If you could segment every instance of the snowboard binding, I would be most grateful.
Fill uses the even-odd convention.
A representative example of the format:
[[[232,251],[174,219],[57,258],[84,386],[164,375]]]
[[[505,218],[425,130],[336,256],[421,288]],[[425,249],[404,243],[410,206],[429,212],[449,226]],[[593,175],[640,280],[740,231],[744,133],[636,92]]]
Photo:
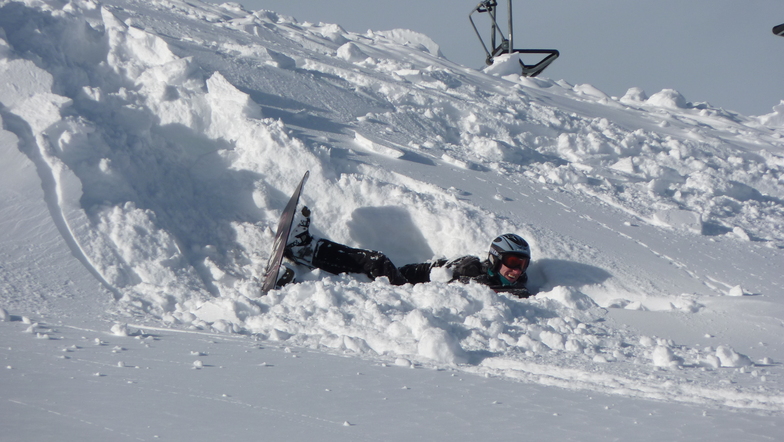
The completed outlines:
[[[560,56],[559,51],[554,49],[513,49],[512,1],[508,0],[508,40],[504,35],[497,21],[497,0],[484,0],[475,7],[469,15],[469,20],[487,55],[486,60],[487,65],[492,65],[495,57],[506,53],[510,54],[514,53],[527,54],[542,54],[546,57],[534,64],[526,64],[521,60],[519,61],[522,68],[522,75],[528,77],[535,77]],[[486,44],[479,31],[472,17],[474,13],[487,13],[490,18],[491,26],[490,49]],[[496,42],[500,36],[500,42]]]
[[[313,268],[312,262],[314,253],[315,241],[309,231],[310,223],[310,217],[311,213],[308,207],[304,206],[301,211],[302,217],[296,227],[295,226],[291,233],[292,240],[286,244],[284,251],[284,257],[285,257],[297,264]]]

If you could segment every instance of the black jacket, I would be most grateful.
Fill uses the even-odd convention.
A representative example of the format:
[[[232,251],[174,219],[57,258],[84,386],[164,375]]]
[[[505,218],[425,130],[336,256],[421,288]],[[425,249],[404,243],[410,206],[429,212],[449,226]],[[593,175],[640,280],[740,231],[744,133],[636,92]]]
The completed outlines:
[[[380,252],[370,250],[353,248],[324,239],[319,239],[314,247],[312,259],[308,266],[318,268],[334,274],[347,273],[359,273],[364,274],[373,279],[383,276],[388,277],[391,284],[398,285],[430,282],[430,272],[435,267],[445,267],[452,270],[453,276],[450,282],[455,281],[466,283],[473,281],[487,286],[497,292],[506,292],[521,298],[526,298],[531,295],[526,288],[527,276],[524,272],[516,283],[511,285],[504,285],[501,281],[500,276],[492,271],[490,261],[481,261],[478,257],[470,255],[451,260],[442,259],[435,261],[408,265],[397,268],[387,256]]]
[[[441,259],[437,261],[405,265],[399,269],[407,281],[413,284],[430,282],[430,271],[436,267],[445,267],[453,271],[451,282],[456,281],[463,283],[468,283],[472,281],[485,285],[497,292],[506,292],[521,298],[526,298],[531,295],[526,288],[527,274],[523,273],[519,279],[512,285],[505,285],[501,282],[500,275],[492,271],[490,260],[481,261],[477,256],[467,255],[453,260]]]

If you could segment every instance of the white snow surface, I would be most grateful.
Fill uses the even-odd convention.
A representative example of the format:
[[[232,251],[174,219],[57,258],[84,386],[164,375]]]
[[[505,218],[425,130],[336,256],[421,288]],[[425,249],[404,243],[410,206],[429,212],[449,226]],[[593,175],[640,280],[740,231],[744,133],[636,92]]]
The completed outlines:
[[[687,99],[671,88],[650,95],[636,87],[622,97],[610,97],[590,85],[518,76],[514,56],[480,72],[447,61],[431,38],[406,30],[347,32],[338,25],[305,23],[270,11],[248,11],[234,3],[216,5],[190,1],[0,0],[0,356],[0,418],[4,440],[32,440],[63,432],[63,440],[138,440],[267,435],[273,440],[516,439],[523,433],[566,440],[741,440],[771,440],[782,434],[784,329],[784,101],[766,116],[744,116]],[[312,233],[353,246],[385,251],[397,265],[468,254],[484,257],[493,237],[512,231],[530,240],[534,261],[529,271],[531,299],[513,299],[476,284],[448,284],[440,273],[428,284],[393,286],[387,281],[298,269],[298,281],[261,297],[260,286],[279,215],[306,170],[311,174],[300,202],[313,210]]]

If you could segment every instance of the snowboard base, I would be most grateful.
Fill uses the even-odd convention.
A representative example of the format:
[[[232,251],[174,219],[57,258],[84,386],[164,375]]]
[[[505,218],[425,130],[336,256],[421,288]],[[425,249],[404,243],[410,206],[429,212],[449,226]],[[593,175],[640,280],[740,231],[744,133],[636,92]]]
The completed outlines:
[[[297,206],[302,189],[309,175],[307,170],[302,179],[292,195],[280,217],[274,241],[271,255],[265,270],[264,279],[261,290],[261,295],[264,296],[271,290],[275,288],[278,279],[278,275],[288,237],[290,233]]]

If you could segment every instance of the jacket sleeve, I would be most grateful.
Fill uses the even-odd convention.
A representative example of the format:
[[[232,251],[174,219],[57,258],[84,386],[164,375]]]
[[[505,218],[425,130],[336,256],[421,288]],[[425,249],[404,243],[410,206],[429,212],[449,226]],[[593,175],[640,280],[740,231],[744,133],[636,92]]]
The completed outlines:
[[[482,275],[482,264],[478,258],[474,256],[464,256],[453,260],[441,259],[424,263],[410,264],[400,267],[400,271],[409,283],[416,284],[430,282],[430,273],[433,268],[440,267],[445,267],[453,271],[452,281],[459,280],[466,277],[471,278]]]
[[[478,257],[469,255],[454,259],[445,263],[444,266],[452,270],[453,272],[453,281],[468,278],[474,278],[478,277],[484,273],[482,263]]]
[[[437,261],[406,265],[400,268],[402,274],[411,284],[430,282],[430,271],[436,267],[445,267],[453,271],[452,280],[467,284],[473,281],[487,286],[498,293],[505,293],[520,298],[528,298],[531,294],[525,287],[527,280],[527,275],[523,274],[515,285],[503,286],[497,277],[490,276],[488,272],[489,262],[482,262],[478,257],[469,255],[451,260],[441,259]]]
[[[418,263],[405,265],[399,269],[408,282],[414,284],[430,282],[430,272],[433,267],[438,267],[442,266],[447,262],[444,258],[433,262]]]

